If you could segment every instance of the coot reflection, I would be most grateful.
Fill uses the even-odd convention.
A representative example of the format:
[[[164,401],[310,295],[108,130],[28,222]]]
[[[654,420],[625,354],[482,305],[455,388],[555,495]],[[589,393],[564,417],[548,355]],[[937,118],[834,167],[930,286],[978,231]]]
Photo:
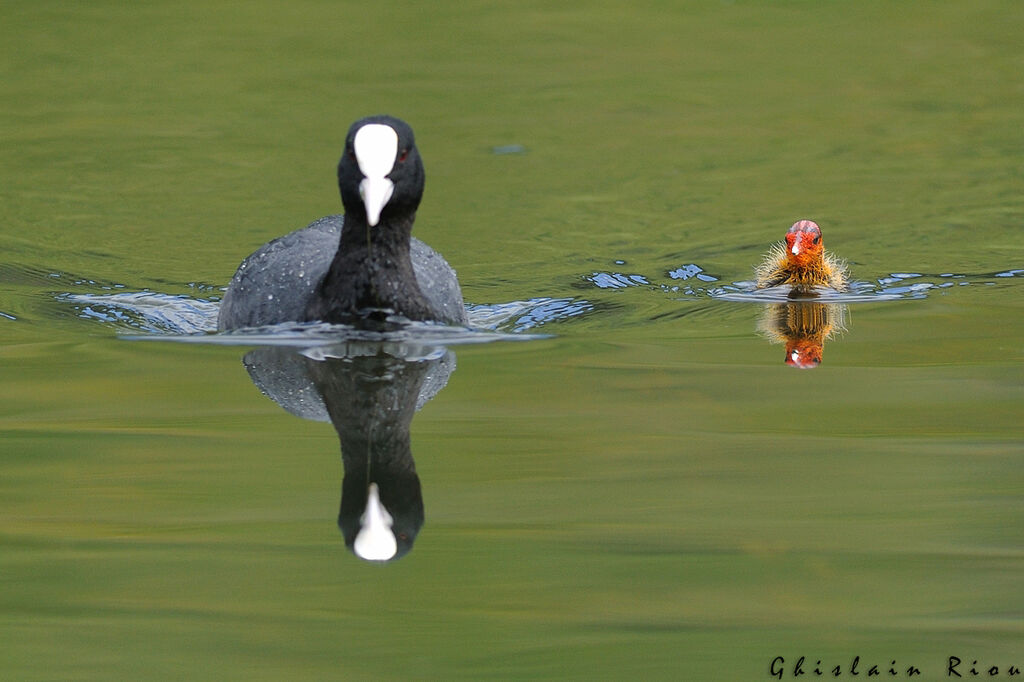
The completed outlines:
[[[757,327],[771,342],[785,344],[785,363],[789,366],[801,369],[813,369],[822,363],[825,341],[846,330],[845,323],[848,308],[844,305],[831,303],[827,304],[804,299],[792,302],[767,304]]]
[[[374,343],[348,343],[326,350],[319,348],[304,352],[278,346],[250,351],[244,358],[245,366],[259,389],[292,414],[308,419],[332,422],[339,438],[344,469],[338,524],[348,548],[363,560],[384,562],[402,558],[412,547],[425,518],[420,482],[411,451],[410,428],[415,411],[443,388],[455,366],[454,354],[446,348]]]

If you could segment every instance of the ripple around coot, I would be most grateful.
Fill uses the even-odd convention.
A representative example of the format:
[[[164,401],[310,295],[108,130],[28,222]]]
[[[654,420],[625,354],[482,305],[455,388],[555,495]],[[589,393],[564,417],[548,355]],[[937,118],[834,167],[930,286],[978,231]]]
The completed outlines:
[[[523,341],[550,338],[545,334],[506,333],[408,320],[398,317],[386,319],[389,328],[381,331],[348,325],[316,322],[306,323],[287,323],[208,334],[172,334],[122,335],[127,340],[165,341],[234,346],[276,346],[301,348],[328,347],[346,344],[392,344],[418,346],[444,346],[477,344],[501,341]]]
[[[54,300],[72,307],[78,317],[111,327],[130,340],[153,340],[222,345],[312,346],[331,345],[341,342],[390,342],[456,345],[547,338],[548,334],[533,333],[540,327],[580,316],[593,310],[594,306],[584,299],[544,297],[504,303],[468,305],[469,321],[465,327],[426,322],[413,322],[394,317],[389,331],[362,330],[349,325],[320,323],[287,323],[216,333],[217,320],[220,304],[217,300],[148,291],[119,291],[115,293],[57,293]],[[84,285],[90,285],[90,281],[80,281]]]
[[[183,295],[174,295],[148,291],[135,292],[121,292],[113,294],[67,293],[57,295],[57,301],[70,304],[80,317],[108,324],[121,331],[140,331],[158,335],[177,335],[205,334],[215,330],[220,302]]]

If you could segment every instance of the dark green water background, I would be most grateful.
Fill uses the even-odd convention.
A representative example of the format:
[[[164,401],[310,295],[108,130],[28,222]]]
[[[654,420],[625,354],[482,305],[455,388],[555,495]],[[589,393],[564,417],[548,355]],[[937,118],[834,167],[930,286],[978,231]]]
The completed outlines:
[[[11,680],[540,678],[766,680],[774,656],[841,665],[918,666],[924,679],[945,679],[946,657],[1024,668],[1024,344],[1024,279],[1000,274],[1024,267],[1024,4],[1017,2],[313,2],[10,2],[0,6],[0,677]],[[543,296],[586,300],[588,313],[538,327],[550,340],[459,347],[457,373],[413,421],[413,448],[425,498],[426,523],[410,556],[388,566],[366,565],[347,552],[335,525],[342,470],[332,427],[292,417],[255,391],[239,361],[242,348],[125,341],[118,325],[86,318],[60,294],[108,292],[103,285],[214,299],[243,257],[265,240],[340,209],[332,170],[350,121],[377,111],[400,115],[415,127],[429,178],[415,233],[448,257],[471,303],[492,304]],[[845,333],[827,342],[821,368],[795,372],[756,327],[762,307],[672,292],[668,272],[693,262],[725,283],[748,278],[761,253],[798,218],[814,218],[858,279],[873,283],[891,273],[962,274],[964,286],[928,289],[921,298],[852,304]],[[640,274],[651,284],[612,290],[594,286],[592,273]]]

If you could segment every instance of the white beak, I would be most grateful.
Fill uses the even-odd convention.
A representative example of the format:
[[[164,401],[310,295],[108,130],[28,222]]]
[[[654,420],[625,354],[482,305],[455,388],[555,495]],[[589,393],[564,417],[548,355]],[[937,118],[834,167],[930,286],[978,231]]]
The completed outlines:
[[[795,241],[791,249],[792,254],[797,256],[800,252],[800,243],[799,241]]]
[[[382,210],[392,196],[394,185],[392,181],[385,177],[366,177],[360,183],[360,195],[365,205],[368,225],[372,227],[378,224]]]
[[[361,520],[361,529],[357,535],[353,545],[354,551],[361,559],[375,561],[385,561],[392,558],[397,552],[397,541],[392,530],[393,518],[383,506],[380,501],[377,483],[371,483],[369,487],[367,504]]]

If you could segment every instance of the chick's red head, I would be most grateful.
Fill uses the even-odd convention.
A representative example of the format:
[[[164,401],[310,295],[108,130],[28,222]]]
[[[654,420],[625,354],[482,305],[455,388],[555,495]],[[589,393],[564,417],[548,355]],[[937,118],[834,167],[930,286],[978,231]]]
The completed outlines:
[[[785,238],[788,260],[798,265],[806,264],[820,257],[823,252],[823,245],[821,232],[819,227],[815,222],[808,220],[802,220],[793,224],[788,230]]]
[[[823,349],[823,342],[812,339],[797,338],[787,342],[785,364],[800,369],[812,369],[817,367],[822,363]]]

